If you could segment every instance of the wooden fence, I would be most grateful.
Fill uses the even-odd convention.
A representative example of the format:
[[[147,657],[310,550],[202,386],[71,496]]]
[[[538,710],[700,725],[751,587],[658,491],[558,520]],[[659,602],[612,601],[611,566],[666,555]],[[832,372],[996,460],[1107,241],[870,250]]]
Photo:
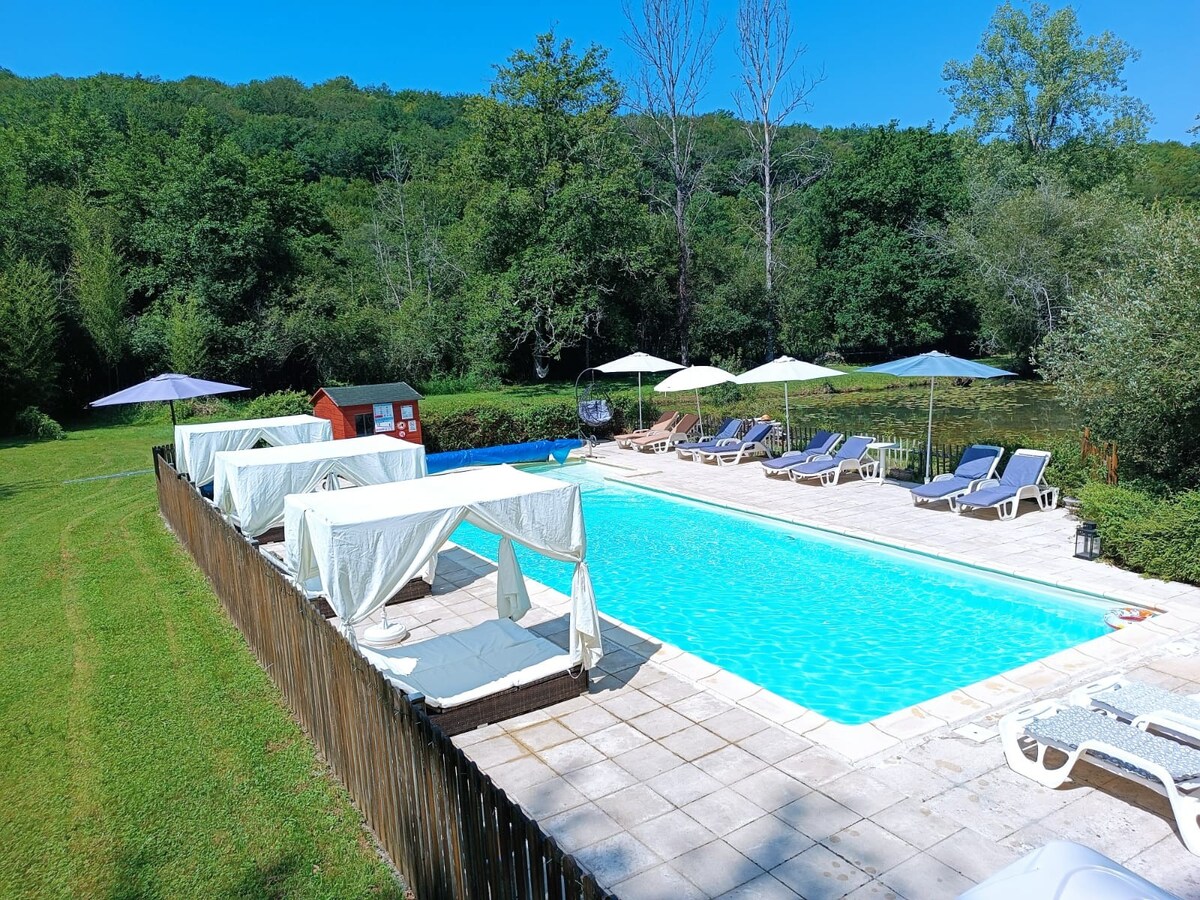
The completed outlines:
[[[159,503],[163,517],[212,584],[218,598],[316,746],[348,790],[382,846],[417,898],[486,898],[490,900],[604,900],[612,898],[456,747],[449,738],[376,670],[324,618],[311,603],[175,471],[173,446],[153,450]]]

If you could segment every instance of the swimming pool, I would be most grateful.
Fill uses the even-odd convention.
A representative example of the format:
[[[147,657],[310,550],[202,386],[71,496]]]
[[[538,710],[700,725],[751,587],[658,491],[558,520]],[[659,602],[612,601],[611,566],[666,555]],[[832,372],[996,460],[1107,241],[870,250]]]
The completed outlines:
[[[536,468],[540,473],[582,485],[590,568],[600,610],[843,724],[860,724],[1108,633],[1101,617],[1108,607],[1075,594],[959,565],[605,480],[603,467],[582,463]],[[519,548],[517,553],[526,576],[569,594],[572,567]],[[494,561],[498,538],[465,524],[453,535],[456,542]]]

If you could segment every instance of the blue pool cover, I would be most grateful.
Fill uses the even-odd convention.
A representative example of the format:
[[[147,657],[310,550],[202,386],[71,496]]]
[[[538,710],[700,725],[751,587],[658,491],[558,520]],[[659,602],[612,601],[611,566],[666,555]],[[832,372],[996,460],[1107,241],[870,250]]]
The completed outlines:
[[[566,439],[546,440],[473,449],[427,454],[426,461],[429,475],[457,468],[504,463],[545,462],[552,458],[560,464],[565,463],[570,451],[583,445],[582,439]]]

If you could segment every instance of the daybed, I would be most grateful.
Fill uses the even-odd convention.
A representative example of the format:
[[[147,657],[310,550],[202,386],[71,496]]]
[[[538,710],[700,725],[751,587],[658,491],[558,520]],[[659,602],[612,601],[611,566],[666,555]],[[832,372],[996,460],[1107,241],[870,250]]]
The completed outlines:
[[[424,570],[431,581],[439,549],[462,521],[501,535],[498,557],[496,602],[498,619],[518,620],[531,608],[526,586],[513,548],[514,541],[551,558],[575,563],[570,603],[569,647],[565,655],[536,643],[514,649],[509,645],[528,643],[505,625],[500,637],[489,622],[455,634],[471,647],[495,647],[497,656],[482,663],[512,677],[506,683],[497,676],[479,684],[520,695],[503,701],[502,708],[513,715],[558,701],[563,691],[584,692],[587,682],[577,671],[590,669],[603,657],[599,619],[585,558],[586,542],[579,486],[501,465],[343,491],[290,495],[285,501],[286,567],[302,586],[315,575],[339,618],[341,631],[357,645],[356,629],[399,588]],[[488,705],[456,681],[427,684],[438,692],[441,714],[449,713],[453,701],[469,707],[446,721],[461,731],[494,719],[499,705]],[[555,670],[526,671],[535,662],[549,664],[554,659]],[[561,676],[570,679],[547,686],[543,679]]]
[[[446,733],[452,735],[578,696],[588,689],[588,672],[577,665],[571,666],[568,651],[506,619],[495,619],[462,631],[388,649],[360,648],[366,659],[413,700],[423,704],[427,713]]]
[[[425,451],[422,445],[384,435],[374,435],[343,440],[216,453],[213,502],[246,536],[259,537],[283,524],[284,497],[329,487],[358,486],[408,480],[426,475]]]
[[[215,454],[220,451],[242,450],[253,447],[261,441],[272,446],[300,444],[332,440],[332,428],[329,421],[309,415],[295,415],[282,417],[226,422],[180,425],[175,427],[176,468],[198,486],[207,485],[215,477]]]

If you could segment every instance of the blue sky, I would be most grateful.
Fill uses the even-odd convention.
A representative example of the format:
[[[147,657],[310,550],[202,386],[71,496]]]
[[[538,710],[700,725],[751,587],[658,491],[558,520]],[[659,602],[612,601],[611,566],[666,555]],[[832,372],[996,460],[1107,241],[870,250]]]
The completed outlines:
[[[577,0],[573,2],[379,2],[254,2],[87,2],[4,0],[4,25],[0,29],[0,65],[22,75],[86,75],[104,71],[176,79],[193,73],[238,83],[284,73],[310,83],[346,74],[357,82],[458,93],[484,91],[490,82],[494,65],[550,27],[580,43],[597,42],[611,49],[610,64],[620,77],[629,73],[633,59],[620,40],[625,24],[620,0]],[[809,47],[806,62],[812,70],[824,69],[826,79],[813,96],[814,108],[800,118],[817,125],[877,124],[896,119],[903,125],[944,124],[951,114],[939,74],[946,60],[971,56],[996,4],[990,0],[814,2],[791,1],[799,38]],[[1126,70],[1130,92],[1148,103],[1156,119],[1150,137],[1193,141],[1187,133],[1200,109],[1200,0],[1080,0],[1076,5],[1084,32],[1092,35],[1108,28],[1142,52],[1142,59]],[[733,23],[737,0],[711,0],[711,16],[726,20],[706,107],[730,108],[737,75]]]

